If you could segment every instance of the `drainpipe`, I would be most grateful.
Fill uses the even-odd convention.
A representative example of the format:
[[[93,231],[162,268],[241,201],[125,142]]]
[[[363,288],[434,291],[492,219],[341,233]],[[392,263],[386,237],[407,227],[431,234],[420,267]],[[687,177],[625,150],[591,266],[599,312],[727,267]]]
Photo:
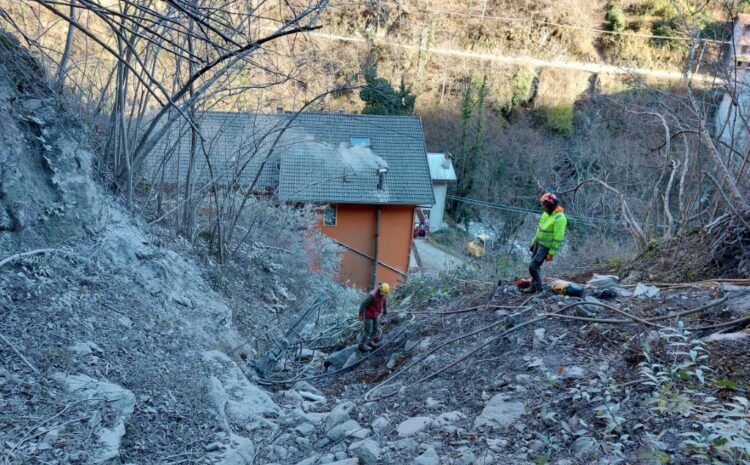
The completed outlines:
[[[378,246],[380,233],[381,213],[381,206],[378,204],[376,211],[376,225],[374,248],[374,255],[372,277],[372,289],[377,285],[377,272],[379,257],[379,250]],[[384,188],[384,178],[389,169],[382,167],[377,169],[378,181],[377,190],[381,192]]]
[[[381,215],[381,208],[379,205],[376,210],[376,220],[374,242],[374,246],[372,280],[372,285],[373,290],[377,284],[377,272],[379,257],[379,252],[378,247],[380,231]]]

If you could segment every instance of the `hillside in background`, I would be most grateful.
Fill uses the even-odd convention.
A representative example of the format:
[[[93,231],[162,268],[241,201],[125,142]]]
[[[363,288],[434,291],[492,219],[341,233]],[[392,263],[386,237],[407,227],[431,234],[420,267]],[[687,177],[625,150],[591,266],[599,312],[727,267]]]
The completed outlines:
[[[667,191],[675,204],[697,219],[700,193],[683,188],[702,178],[698,163],[668,179],[672,150],[694,154],[704,153],[698,137],[665,140],[665,127],[670,139],[703,120],[710,122],[726,90],[717,78],[727,71],[725,55],[734,15],[750,8],[745,0],[678,5],[667,0],[531,2],[491,1],[440,2],[410,1],[351,2],[340,0],[328,3],[320,15],[320,27],[303,36],[283,36],[260,49],[256,57],[213,80],[203,75],[191,86],[204,86],[194,110],[258,111],[309,110],[361,112],[366,106],[360,97],[367,69],[415,98],[414,113],[422,118],[428,151],[451,152],[460,177],[450,194],[524,209],[535,208],[537,195],[546,190],[567,193],[562,199],[572,212],[596,220],[573,223],[572,256],[594,259],[620,259],[640,250],[650,240],[669,239],[674,228],[663,229],[671,214],[656,208]],[[92,10],[76,8],[78,25],[86,25],[86,34],[70,30],[39,2],[0,2],[39,58],[53,69],[66,56],[63,78],[68,93],[92,127],[91,144],[110,155],[106,165],[129,171],[119,152],[147,147],[159,136],[148,131],[150,117],[168,106],[157,90],[177,89],[197,67],[185,52],[189,46],[208,63],[221,47],[208,41],[180,46],[176,35],[147,41],[130,29],[134,41],[151,51],[138,60],[109,33],[109,24]],[[480,221],[497,234],[499,246],[529,232],[528,216],[450,201],[449,214],[455,222]],[[283,11],[269,8],[266,16],[242,28],[255,34],[270,32]],[[620,192],[644,231],[632,240],[631,227],[621,222]],[[116,56],[104,52],[92,36],[132,62],[130,73],[115,73]],[[107,137],[119,117],[130,140],[123,144]],[[573,191],[580,182],[593,178],[606,181],[618,193],[592,185]],[[687,67],[691,75],[692,90],[688,94],[682,72]],[[147,10],[124,9],[125,14],[147,15]],[[139,181],[127,183],[121,190],[138,189]],[[605,237],[613,247],[595,247]],[[152,209],[154,196],[141,192]],[[181,114],[168,112],[170,123]],[[145,71],[137,80],[132,69]],[[691,38],[698,39],[690,55]],[[689,229],[683,217],[680,228]],[[142,153],[125,157],[142,158]]]

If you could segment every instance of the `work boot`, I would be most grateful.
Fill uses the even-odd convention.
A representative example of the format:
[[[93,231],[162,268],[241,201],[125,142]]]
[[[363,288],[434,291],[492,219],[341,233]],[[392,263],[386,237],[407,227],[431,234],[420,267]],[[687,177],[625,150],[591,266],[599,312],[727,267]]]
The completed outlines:
[[[534,286],[532,286],[525,288],[521,288],[520,291],[523,294],[533,294],[537,292],[537,291]]]
[[[363,344],[359,344],[358,349],[361,352],[367,352],[371,351],[371,349],[367,344],[361,343]]]

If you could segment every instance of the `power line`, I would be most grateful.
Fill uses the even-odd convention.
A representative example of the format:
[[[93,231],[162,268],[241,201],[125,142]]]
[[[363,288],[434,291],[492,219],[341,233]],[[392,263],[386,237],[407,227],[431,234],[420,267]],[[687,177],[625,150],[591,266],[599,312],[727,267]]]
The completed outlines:
[[[536,216],[540,213],[537,211],[521,207],[489,202],[465,197],[461,197],[449,194],[446,198],[468,204],[486,208],[512,212],[532,215]],[[620,221],[569,214],[566,213],[566,217],[575,220],[591,224],[606,224],[616,226],[627,226],[625,222]]]

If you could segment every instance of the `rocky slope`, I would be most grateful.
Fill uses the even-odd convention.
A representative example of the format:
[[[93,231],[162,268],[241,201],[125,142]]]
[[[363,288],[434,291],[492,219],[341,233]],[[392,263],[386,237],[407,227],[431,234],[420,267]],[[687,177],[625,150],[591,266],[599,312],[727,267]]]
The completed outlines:
[[[734,327],[728,320],[746,315],[750,288],[714,283],[659,289],[641,285],[620,288],[620,297],[605,301],[548,295],[526,298],[509,285],[495,286],[466,281],[455,275],[421,280],[402,290],[402,301],[395,315],[387,319],[385,344],[362,360],[347,347],[314,363],[289,363],[272,377],[277,390],[294,387],[296,379],[314,383],[324,396],[339,403],[319,426],[309,429],[313,448],[304,464],[321,464],[353,455],[362,463],[441,464],[551,463],[560,465],[583,464],[667,463],[696,464],[724,457],[741,457],[750,451],[738,438],[747,436],[748,411],[740,399],[749,377],[741,367],[746,361],[747,333],[713,334]],[[734,438],[712,451],[688,441],[709,434]],[[326,412],[328,407],[297,400],[303,409]],[[261,456],[273,461],[275,449],[263,448]],[[737,425],[717,432],[734,421],[729,418],[741,419]],[[286,391],[280,391],[286,400],[293,397]],[[277,463],[295,463],[277,458]]]
[[[233,314],[222,296],[207,283],[207,273],[175,238],[161,238],[144,231],[140,224],[99,188],[91,177],[93,155],[85,146],[84,128],[64,110],[44,83],[46,78],[32,57],[4,34],[0,38],[0,112],[2,116],[0,139],[0,361],[0,456],[5,464],[54,463],[250,463],[259,445],[274,435],[282,422],[293,423],[294,412],[276,405],[269,394],[250,381],[229,354],[246,342],[232,326]]]

